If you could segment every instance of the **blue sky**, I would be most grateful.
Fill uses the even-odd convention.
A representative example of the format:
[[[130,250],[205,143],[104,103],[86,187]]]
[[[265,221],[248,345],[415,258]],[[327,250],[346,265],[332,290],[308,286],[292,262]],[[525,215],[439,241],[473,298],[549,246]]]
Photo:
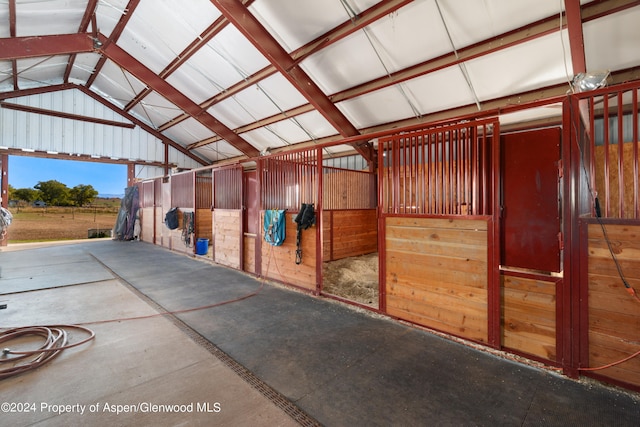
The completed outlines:
[[[8,168],[9,180],[9,185],[15,188],[32,188],[40,181],[56,180],[71,188],[79,184],[92,185],[99,195],[123,195],[127,181],[127,165],[52,159],[37,158],[21,156],[9,156]]]

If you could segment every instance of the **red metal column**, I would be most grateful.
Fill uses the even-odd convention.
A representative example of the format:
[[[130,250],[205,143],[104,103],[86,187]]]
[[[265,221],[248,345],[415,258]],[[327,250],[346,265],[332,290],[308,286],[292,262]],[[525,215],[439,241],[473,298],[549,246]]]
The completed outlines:
[[[317,190],[316,213],[316,289],[315,294],[319,296],[322,289],[323,279],[323,198],[323,148],[316,148],[316,180]]]
[[[502,203],[500,147],[501,143],[499,123],[497,119],[493,124],[492,138],[487,138],[488,126],[484,125],[482,138],[491,144],[491,166],[490,179],[493,204],[488,227],[490,233],[487,252],[488,260],[487,294],[488,344],[495,348],[500,348],[501,344],[501,277],[499,267],[501,256],[501,207]],[[485,210],[484,215],[490,214]]]
[[[8,204],[8,154],[0,154],[0,199],[1,203],[0,204],[3,208],[7,208]],[[7,246],[7,239],[2,239],[0,242],[0,246]]]

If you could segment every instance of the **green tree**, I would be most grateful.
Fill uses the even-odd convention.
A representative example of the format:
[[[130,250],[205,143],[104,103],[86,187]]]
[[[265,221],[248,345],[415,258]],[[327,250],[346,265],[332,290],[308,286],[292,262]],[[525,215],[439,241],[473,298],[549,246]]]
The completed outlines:
[[[98,192],[90,185],[85,185],[81,184],[74,187],[69,191],[70,199],[76,206],[81,207],[86,204],[90,203],[98,196]]]
[[[14,195],[15,188],[9,184],[8,187],[8,196],[7,194],[8,200],[14,200],[15,196]]]
[[[48,180],[50,181],[39,182],[33,187],[40,191],[42,200],[50,206],[65,206],[70,204],[69,192],[70,192],[69,188],[64,184],[56,180]]]
[[[16,200],[23,201],[27,203],[32,203],[40,198],[40,192],[33,188],[22,188],[18,189],[14,189],[10,198]]]

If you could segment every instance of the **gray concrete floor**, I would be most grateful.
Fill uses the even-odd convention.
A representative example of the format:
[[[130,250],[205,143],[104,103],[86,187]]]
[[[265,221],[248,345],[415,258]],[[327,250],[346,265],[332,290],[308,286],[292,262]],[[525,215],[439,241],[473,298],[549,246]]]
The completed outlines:
[[[299,424],[216,357],[192,339],[167,318],[161,316],[143,319],[86,325],[96,333],[95,340],[82,346],[63,351],[59,356],[39,369],[0,381],[0,402],[14,405],[8,412],[4,406],[0,418],[0,425],[23,426],[114,426],[135,425],[140,426],[215,425],[238,426],[291,426]],[[87,252],[91,246],[105,243],[93,243],[82,245],[66,245],[37,249],[32,245],[17,245],[0,251],[0,300],[9,306],[0,312],[0,327],[79,323],[151,315],[158,313]],[[152,405],[184,405],[178,413],[154,412]],[[14,350],[39,345],[39,340],[23,339]],[[82,338],[82,334],[71,330],[71,341]],[[57,414],[63,408],[74,412]],[[139,412],[125,412],[134,409],[137,404]]]
[[[330,301],[263,283],[247,275],[140,242],[115,242],[110,240],[48,247],[23,246],[0,249],[0,300],[9,306],[0,312],[0,326],[93,322],[105,319],[120,319],[168,311],[172,312],[206,306],[210,308],[159,317],[88,325],[96,332],[95,342],[69,350],[40,369],[0,382],[0,401],[37,404],[35,412],[1,414],[12,425],[225,425],[236,426],[318,424],[330,426],[515,425],[596,425],[637,426],[640,419],[640,394],[623,391],[589,381],[574,381],[544,370],[521,364],[439,337],[425,331]],[[181,414],[153,413],[115,413],[104,410],[106,403],[118,405],[175,404],[219,404],[220,412],[187,411]],[[85,413],[53,414],[42,405],[86,405]]]

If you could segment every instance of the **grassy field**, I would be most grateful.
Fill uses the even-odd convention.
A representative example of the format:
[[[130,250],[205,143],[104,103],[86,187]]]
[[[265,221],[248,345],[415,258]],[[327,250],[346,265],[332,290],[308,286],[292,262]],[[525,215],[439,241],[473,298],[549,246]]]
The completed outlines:
[[[13,216],[13,220],[7,231],[8,244],[17,243],[80,239],[88,239],[88,229],[110,229],[114,227],[119,207],[119,202],[116,206],[110,205],[104,205],[93,207],[78,208],[66,207],[55,207],[37,208],[31,207],[9,208]]]

